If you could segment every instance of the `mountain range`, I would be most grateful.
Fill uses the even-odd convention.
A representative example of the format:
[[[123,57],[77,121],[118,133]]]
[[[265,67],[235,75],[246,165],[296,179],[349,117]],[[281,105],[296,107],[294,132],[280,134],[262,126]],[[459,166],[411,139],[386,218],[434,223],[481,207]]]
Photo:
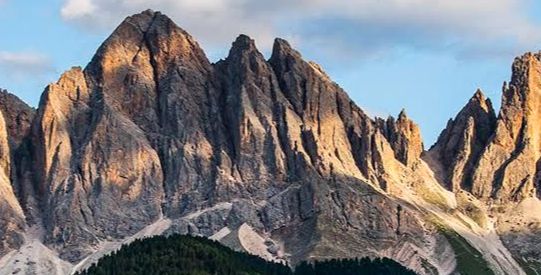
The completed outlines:
[[[36,110],[5,90],[0,93],[0,274],[66,275],[86,268],[101,257],[140,237],[178,233],[207,236],[235,249],[293,265],[301,262],[331,258],[388,257],[421,274],[540,274],[541,265],[541,54],[528,53],[513,60],[511,80],[503,85],[501,109],[497,113],[479,89],[441,133],[435,145],[425,151],[419,128],[403,111],[395,118],[370,118],[315,62],[308,62],[284,39],[275,39],[270,59],[266,60],[249,36],[239,35],[225,59],[212,64],[194,38],[161,13],[148,10],[125,19],[105,41],[85,68],[73,67],[45,89]]]

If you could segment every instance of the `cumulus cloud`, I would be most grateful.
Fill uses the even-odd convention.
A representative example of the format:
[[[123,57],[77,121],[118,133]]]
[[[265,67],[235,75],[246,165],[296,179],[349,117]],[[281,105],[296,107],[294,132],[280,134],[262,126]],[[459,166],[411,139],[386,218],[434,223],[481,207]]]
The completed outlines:
[[[296,44],[303,48],[331,55],[362,58],[385,55],[398,50],[424,50],[448,52],[458,57],[491,57],[533,49],[541,43],[541,27],[526,14],[531,1],[526,0],[323,0],[152,0],[65,0],[60,14],[66,20],[92,30],[112,29],[125,16],[149,8],[163,11],[200,40],[203,45],[210,47],[227,45],[238,33],[245,33],[255,38],[262,49],[269,49],[274,37],[294,38]]]
[[[19,81],[28,77],[41,77],[53,71],[54,67],[50,59],[46,55],[34,52],[16,52],[0,51],[0,72],[15,81]]]
[[[62,17],[66,19],[75,19],[87,16],[91,16],[95,11],[96,13],[97,8],[91,0],[78,0],[76,1],[69,1],[62,7],[61,12]]]

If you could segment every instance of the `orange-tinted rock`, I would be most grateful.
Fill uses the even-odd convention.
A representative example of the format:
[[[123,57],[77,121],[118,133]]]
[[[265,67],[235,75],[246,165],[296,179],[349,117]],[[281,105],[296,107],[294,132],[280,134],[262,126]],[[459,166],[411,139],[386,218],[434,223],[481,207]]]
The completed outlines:
[[[503,202],[510,200],[518,201],[523,198],[535,195],[535,182],[537,182],[538,164],[541,154],[541,119],[541,55],[528,53],[516,59],[513,65],[512,77],[508,87],[504,86],[502,105],[498,118],[495,131],[487,146],[484,150],[474,171],[472,181],[472,193],[478,197],[498,199]]]
[[[463,189],[471,192],[473,184],[471,176],[482,153],[495,129],[496,117],[490,100],[486,98],[482,92],[478,90],[456,117],[448,122],[446,129],[441,133],[436,143],[429,151],[427,155],[435,156],[441,163],[445,170],[445,185],[451,190],[457,191]]]
[[[379,126],[389,142],[394,152],[397,159],[405,165],[409,166],[419,161],[421,155],[424,150],[423,143],[419,127],[412,120],[408,118],[405,110],[402,110],[396,121],[393,117],[389,117],[386,121],[380,121]]]
[[[3,111],[0,111],[0,236],[2,236],[0,240],[0,258],[8,252],[12,250],[17,249],[23,244],[25,227],[26,226],[24,213],[16,196],[15,195],[10,177],[11,169],[11,152],[8,139],[8,130],[4,120]]]

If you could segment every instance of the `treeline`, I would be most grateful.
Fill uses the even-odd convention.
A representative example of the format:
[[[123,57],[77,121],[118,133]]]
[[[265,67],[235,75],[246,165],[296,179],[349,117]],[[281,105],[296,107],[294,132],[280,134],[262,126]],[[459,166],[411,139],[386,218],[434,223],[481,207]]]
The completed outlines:
[[[346,275],[350,274],[363,275],[416,275],[392,260],[386,259],[376,259],[372,261],[368,258],[348,260],[331,260],[312,263],[302,263],[293,271],[287,265],[271,262],[250,254],[237,252],[217,242],[205,238],[181,235],[174,235],[167,237],[159,236],[135,241],[110,255],[104,257],[85,271],[75,273],[75,275],[328,275]]]
[[[294,275],[416,275],[416,273],[406,268],[394,261],[387,258],[370,260],[369,258],[363,258],[361,259],[339,259],[341,260],[334,259],[322,261],[316,261],[312,263],[303,262],[295,268]]]

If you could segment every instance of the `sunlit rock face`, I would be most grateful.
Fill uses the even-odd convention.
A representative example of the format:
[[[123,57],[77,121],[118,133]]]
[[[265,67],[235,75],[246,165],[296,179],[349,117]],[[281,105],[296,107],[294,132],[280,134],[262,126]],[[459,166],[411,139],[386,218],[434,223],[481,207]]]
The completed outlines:
[[[540,141],[539,120],[541,113],[541,80],[540,75],[541,63],[540,59],[541,55],[530,53],[516,59],[513,65],[513,72],[510,84],[504,86],[501,110],[497,122],[495,133],[479,160],[479,164],[474,173],[472,191],[475,195],[486,198],[490,197],[506,201],[510,200],[519,201],[524,198],[534,196],[537,182],[538,163],[540,156]]]
[[[25,222],[24,214],[19,202],[15,195],[10,177],[11,171],[11,150],[9,141],[8,130],[4,118],[3,111],[0,111],[0,234],[1,238],[0,245],[0,255],[3,256],[10,250],[19,248],[22,244],[24,240]]]
[[[146,11],[126,19],[104,43],[86,68],[73,68],[45,90],[27,136],[28,146],[17,183],[27,190],[21,200],[29,212],[33,224],[44,228],[43,242],[58,252],[61,258],[76,263],[95,251],[104,240],[127,238],[164,217],[173,221],[170,231],[212,236],[225,227],[232,232],[246,232],[246,225],[284,245],[274,251],[294,262],[306,259],[320,251],[328,251],[328,256],[376,255],[398,243],[410,243],[422,248],[424,239],[433,235],[423,230],[422,221],[411,210],[383,194],[394,184],[391,178],[393,168],[386,165],[401,166],[418,161],[422,147],[417,126],[402,115],[392,129],[392,146],[375,121],[365,115],[337,84],[333,83],[317,64],[305,61],[286,41],[277,38],[270,60],[265,60],[252,39],[242,34],[234,43],[227,58],[212,65],[192,37],[160,12]],[[327,240],[341,238],[350,242],[344,249]],[[193,215],[202,209],[212,209],[201,215]],[[361,247],[373,247],[365,252]],[[394,147],[401,151],[395,156]]]
[[[491,101],[485,97],[481,90],[478,90],[454,119],[449,120],[447,126],[440,135],[435,145],[426,154],[437,158],[445,168],[445,176],[444,183],[447,188],[454,191],[462,189],[470,191],[473,189],[472,174],[476,168],[476,166],[496,127],[496,116],[493,109]]]
[[[466,191],[487,204],[487,215],[495,220],[496,229],[507,247],[525,262],[533,262],[534,269],[538,269],[539,243],[538,233],[541,227],[540,216],[533,214],[539,212],[539,182],[541,150],[540,146],[541,136],[540,126],[541,108],[541,55],[528,53],[515,59],[512,68],[512,76],[509,84],[504,83],[501,110],[496,118],[490,102],[479,90],[474,96],[442,133],[436,145],[423,157],[427,160],[439,159],[435,166],[445,167],[442,176],[445,180],[445,186],[458,193]]]
[[[396,121],[393,117],[390,117],[386,120],[378,119],[377,122],[380,130],[389,142],[395,154],[396,159],[403,163],[404,165],[409,166],[413,165],[418,162],[424,149],[420,129],[407,115],[405,110],[402,110]]]
[[[455,119],[450,121],[447,128],[443,131],[438,141],[429,154],[437,155],[446,168],[447,172],[447,186],[453,190],[464,189],[483,200],[493,200],[497,203],[519,202],[526,198],[535,197],[538,182],[541,134],[540,128],[541,102],[541,55],[529,53],[517,58],[513,64],[512,78],[509,84],[505,83],[503,88],[502,107],[496,119],[491,104],[479,90]]]
[[[490,205],[497,198],[516,211],[514,203],[534,196],[536,183],[538,134],[534,129],[537,113],[536,94],[539,85],[538,56],[528,55],[515,61],[513,79],[505,89],[502,110],[497,119],[489,100],[479,91],[447,127],[431,150],[425,153],[419,127],[402,111],[397,118],[369,118],[315,62],[307,62],[286,40],[276,39],[269,60],[265,59],[250,36],[241,35],[234,41],[226,58],[215,63],[210,62],[194,38],[161,13],[149,10],[126,18],[100,47],[86,68],[73,67],[46,88],[36,111],[8,96],[0,96],[1,109],[7,122],[0,125],[0,176],[2,189],[0,232],[6,232],[0,250],[2,254],[19,249],[26,253],[36,240],[46,255],[37,265],[59,275],[72,266],[83,268],[121,244],[137,238],[157,234],[182,233],[208,236],[237,249],[254,253],[271,260],[287,260],[293,265],[303,260],[371,256],[390,257],[422,274],[452,274],[459,263],[451,244],[441,231],[442,225],[460,233],[487,259],[488,266],[498,274],[521,274],[522,270],[495,233]],[[528,242],[532,239],[507,233],[503,241],[517,255],[521,255],[515,240]],[[20,261],[16,256],[8,255],[7,263]],[[499,226],[498,233],[509,232],[510,228]],[[530,257],[536,250],[527,244]],[[507,166],[517,174],[506,172]]]

